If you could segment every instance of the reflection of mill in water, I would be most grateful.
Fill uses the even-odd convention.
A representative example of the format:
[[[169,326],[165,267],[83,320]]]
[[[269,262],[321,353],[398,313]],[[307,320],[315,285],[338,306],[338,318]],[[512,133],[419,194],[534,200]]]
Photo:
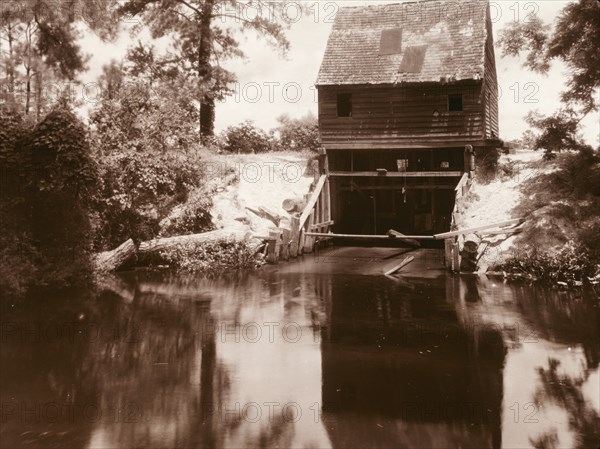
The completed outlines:
[[[327,326],[323,329],[322,358],[323,380],[323,416],[333,447],[462,447],[493,448],[501,446],[502,373],[505,351],[501,333],[489,328],[464,327],[454,309],[452,298],[447,298],[446,291],[452,295],[452,288],[445,289],[444,280],[382,287],[370,279],[349,282],[342,277],[331,279],[331,296],[327,305]]]

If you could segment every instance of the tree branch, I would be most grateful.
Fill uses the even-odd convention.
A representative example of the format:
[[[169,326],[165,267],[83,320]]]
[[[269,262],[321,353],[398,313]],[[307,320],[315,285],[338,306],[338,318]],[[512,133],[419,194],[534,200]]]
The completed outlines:
[[[200,16],[204,15],[203,14],[203,12],[201,10],[187,2],[186,0],[176,0],[177,2],[182,4],[186,6],[195,12]]]

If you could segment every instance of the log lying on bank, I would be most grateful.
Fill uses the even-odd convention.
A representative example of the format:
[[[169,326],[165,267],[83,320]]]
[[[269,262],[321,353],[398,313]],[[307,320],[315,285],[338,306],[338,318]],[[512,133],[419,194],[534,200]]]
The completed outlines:
[[[114,250],[100,253],[95,256],[94,261],[96,268],[100,271],[113,271],[119,268],[136,253],[136,248],[132,239],[129,239]]]
[[[221,230],[216,230],[204,233],[164,238],[155,239],[141,243],[138,249],[138,255],[142,258],[159,255],[160,252],[181,246],[211,242],[222,240],[237,241],[249,240],[252,234],[248,232]]]
[[[94,262],[97,270],[110,272],[118,269],[122,266],[136,254],[140,260],[147,260],[159,256],[162,251],[173,249],[177,247],[223,240],[230,241],[246,241],[255,240],[258,246],[260,243],[259,239],[254,238],[250,232],[235,231],[227,230],[217,230],[204,233],[155,239],[148,241],[142,242],[137,249],[131,238],[114,250],[96,254],[94,257]]]

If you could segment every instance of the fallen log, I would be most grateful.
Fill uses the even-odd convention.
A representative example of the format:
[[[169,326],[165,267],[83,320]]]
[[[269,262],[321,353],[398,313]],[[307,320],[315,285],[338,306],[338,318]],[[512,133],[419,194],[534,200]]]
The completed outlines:
[[[94,259],[94,264],[99,271],[113,271],[119,268],[136,253],[136,248],[132,239],[128,239],[128,240],[112,251],[108,251],[97,254]]]
[[[242,241],[251,239],[251,233],[247,232],[222,230],[217,230],[204,233],[164,238],[160,238],[147,241],[141,243],[138,249],[138,254],[141,258],[159,255],[160,252],[181,246],[211,242],[222,240],[237,241]]]

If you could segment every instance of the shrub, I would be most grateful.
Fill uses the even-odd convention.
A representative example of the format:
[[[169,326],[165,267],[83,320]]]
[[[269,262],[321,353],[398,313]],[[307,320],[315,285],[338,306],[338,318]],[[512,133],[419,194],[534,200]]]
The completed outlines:
[[[19,116],[3,109],[0,113],[0,163],[3,179],[0,212],[2,216],[2,228],[0,255],[2,266],[0,273],[0,285],[5,296],[23,296],[35,287],[67,288],[88,280],[91,270],[88,250],[91,237],[91,231],[88,213],[98,185],[96,166],[91,156],[85,127],[67,107],[59,105],[44,118],[34,129],[24,124]]]
[[[115,90],[106,93],[90,116],[94,128],[98,147],[107,152],[130,150],[164,152],[192,147],[199,139],[197,128],[197,115],[185,104],[186,96],[175,94],[170,85],[153,85],[140,79],[133,78]]]
[[[24,297],[31,286],[35,284],[38,275],[37,271],[37,267],[34,262],[38,257],[37,251],[31,243],[29,235],[15,232],[6,233],[4,228],[0,238],[0,296],[6,298]]]
[[[531,251],[523,251],[510,258],[497,268],[506,272],[531,275],[538,280],[555,283],[562,282],[572,285],[579,282],[584,282],[589,278],[593,278],[597,273],[598,267],[594,262],[588,253],[587,249],[573,243],[569,243],[559,251],[555,253],[544,252],[535,250]]]
[[[92,158],[86,129],[73,113],[64,107],[60,106],[47,115],[34,130],[28,142],[32,157],[32,166],[31,197],[29,201],[31,205],[31,229],[32,241],[41,256],[37,263],[40,268],[39,286],[66,287],[84,281],[91,272],[89,253],[92,236],[89,218],[89,209],[97,193],[98,183],[97,167]]]
[[[170,215],[172,207],[186,202],[190,193],[204,184],[201,156],[197,150],[199,138],[198,128],[198,115],[185,93],[188,85],[175,86],[165,82],[149,82],[137,76],[129,76],[118,67],[108,68],[105,72],[105,81],[114,78],[114,90],[108,89],[91,115],[91,121],[94,127],[94,146],[96,158],[99,162],[102,182],[100,193],[95,202],[94,225],[97,231],[93,247],[97,251],[112,249],[131,237],[136,243],[156,237],[160,231],[190,233],[209,229],[209,223],[201,217],[208,216],[210,201],[197,202],[166,230],[161,228],[161,220]]]
[[[500,158],[500,150],[493,148],[482,151],[478,151],[475,158],[477,167],[476,168],[476,174],[479,179],[484,182],[491,180],[495,175],[497,171],[499,158]]]
[[[102,188],[96,203],[96,218],[97,234],[94,246],[96,250],[112,249],[129,238],[139,242],[156,237],[159,233],[161,220],[168,215],[174,205],[183,203],[187,200],[191,190],[203,186],[203,172],[199,153],[192,150],[177,149],[166,152],[127,150],[108,153],[100,162],[100,173],[102,180]],[[210,229],[207,220],[183,220],[175,227],[183,233],[187,233]],[[196,203],[193,215],[197,217],[208,216],[211,204],[207,199]],[[190,228],[185,227],[186,223],[190,224]]]
[[[561,246],[570,240],[585,249],[593,261],[600,261],[600,245],[597,232],[600,222],[600,151],[584,148],[579,151],[560,154],[552,164],[556,169],[536,176],[526,180],[522,187],[522,201],[513,212],[517,215],[529,218],[524,226],[524,231],[518,238],[519,244],[527,245],[531,247],[557,245]]]
[[[25,189],[29,179],[29,174],[26,168],[30,166],[30,152],[23,147],[23,140],[27,134],[27,129],[21,115],[2,106],[0,112],[0,221],[1,225],[0,236],[0,294],[4,297],[16,297],[23,296],[36,277],[36,268],[33,262],[35,258],[35,249],[31,246],[30,223],[28,216],[29,207],[26,201]]]
[[[528,134],[528,143],[535,150],[544,150],[544,159],[549,160],[556,158],[556,154],[562,151],[574,150],[578,150],[585,147],[578,132],[581,119],[572,109],[565,108],[556,112],[550,116],[544,116],[537,111],[533,111],[529,113],[525,120],[531,127],[538,130],[537,134],[532,133]]]
[[[222,137],[223,141],[223,150],[230,153],[258,153],[271,151],[275,148],[272,137],[270,136],[261,129],[256,127],[251,121],[246,121],[239,125],[228,127],[223,133]]]
[[[279,136],[277,145],[280,150],[286,150],[301,151],[306,150],[316,152],[321,148],[320,141],[318,123],[317,119],[314,115],[310,114],[302,118],[293,119],[286,115],[278,117],[279,126],[275,129]]]
[[[249,243],[241,241],[232,241],[220,240],[222,241],[209,242],[198,244],[194,244],[180,245],[171,250],[162,252],[161,257],[170,264],[180,270],[188,272],[194,272],[217,273],[230,270],[252,270],[257,268],[262,265],[262,256],[256,254],[255,249]]]
[[[173,208],[168,216],[160,222],[159,236],[164,237],[191,234],[204,232],[212,229],[210,210],[211,206],[211,200],[205,190],[197,190],[190,194],[186,202]]]

